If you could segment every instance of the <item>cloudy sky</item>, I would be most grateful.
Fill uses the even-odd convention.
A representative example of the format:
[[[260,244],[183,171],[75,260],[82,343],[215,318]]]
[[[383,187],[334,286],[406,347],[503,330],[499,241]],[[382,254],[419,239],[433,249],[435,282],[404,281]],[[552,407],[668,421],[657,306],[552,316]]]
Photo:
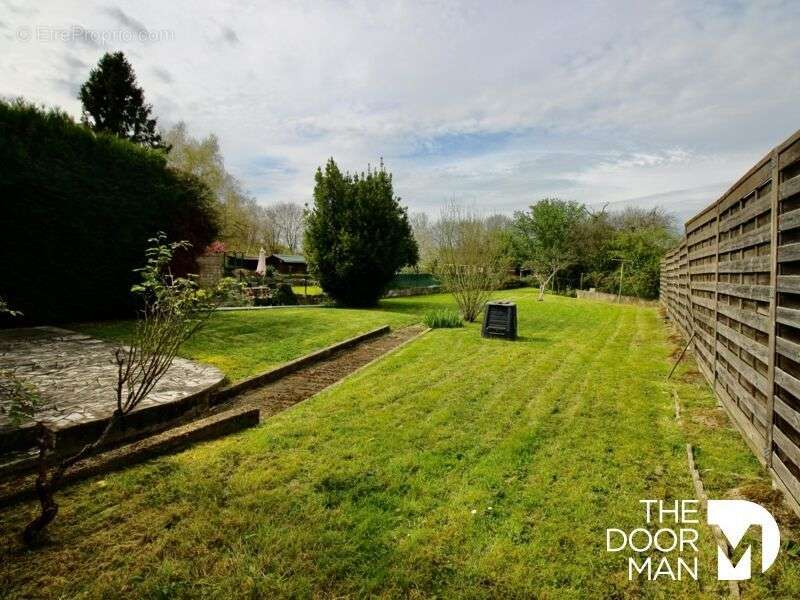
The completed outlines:
[[[548,195],[594,204],[664,206],[684,219],[719,195],[761,156],[800,126],[800,1],[772,2],[391,2],[228,2],[135,1],[123,2],[0,0],[0,95],[25,97],[79,115],[77,90],[104,51],[124,50],[163,127],[184,119],[193,135],[218,134],[228,167],[261,203],[309,200],[315,168],[332,155],[344,169],[360,170],[382,157],[395,176],[395,189],[409,207],[435,215],[442,203],[455,199],[490,212],[510,212]]]

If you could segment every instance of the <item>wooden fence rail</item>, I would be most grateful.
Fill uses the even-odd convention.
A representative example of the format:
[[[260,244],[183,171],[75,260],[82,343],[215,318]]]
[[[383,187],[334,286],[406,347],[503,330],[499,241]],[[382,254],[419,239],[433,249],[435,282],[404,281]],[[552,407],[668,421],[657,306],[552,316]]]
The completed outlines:
[[[682,335],[692,337],[698,366],[759,460],[764,464],[795,510],[800,515],[800,130],[760,160],[720,198],[685,224],[685,236],[679,246],[667,254],[661,264],[661,302]]]

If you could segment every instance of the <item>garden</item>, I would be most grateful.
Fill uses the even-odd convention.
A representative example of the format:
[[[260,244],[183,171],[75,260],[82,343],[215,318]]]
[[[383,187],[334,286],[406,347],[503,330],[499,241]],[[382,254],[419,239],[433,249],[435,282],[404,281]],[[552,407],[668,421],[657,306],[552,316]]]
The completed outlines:
[[[625,561],[604,551],[604,529],[635,527],[637,499],[693,497],[684,446],[692,441],[708,491],[716,497],[773,497],[767,479],[690,364],[681,364],[676,379],[665,381],[675,349],[655,308],[609,304],[551,296],[537,303],[535,289],[502,292],[519,306],[519,338],[515,342],[481,339],[477,323],[454,329],[435,329],[337,385],[245,432],[64,489],[64,512],[52,526],[52,541],[32,552],[19,544],[15,534],[34,508],[27,503],[3,511],[0,585],[9,597],[259,597],[292,596],[599,597],[614,589],[620,597],[719,598],[725,591],[709,565],[701,565],[701,581],[666,582],[657,587],[628,580]],[[239,342],[259,351],[265,364],[290,358],[300,331],[259,341],[255,331],[277,327],[279,310],[216,315],[185,353],[216,361],[234,379],[258,368],[233,350]],[[454,302],[448,295],[383,300],[377,308],[346,312],[336,308],[301,311],[296,315],[313,334],[308,349],[381,322],[401,326]],[[800,572],[790,553],[782,552],[776,566],[746,584],[747,598],[795,597],[800,591]],[[125,336],[123,325],[91,326],[98,335]],[[212,356],[213,339],[222,334],[238,340]],[[673,391],[681,397],[682,420],[674,419]],[[355,329],[342,329],[342,323],[357,313]],[[797,548],[795,537],[784,539],[785,548]]]

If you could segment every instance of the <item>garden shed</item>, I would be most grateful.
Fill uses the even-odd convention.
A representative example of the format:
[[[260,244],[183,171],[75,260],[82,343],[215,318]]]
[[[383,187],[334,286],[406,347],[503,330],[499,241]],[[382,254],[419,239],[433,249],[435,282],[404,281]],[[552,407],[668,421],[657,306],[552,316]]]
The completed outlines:
[[[272,254],[266,258],[267,265],[273,266],[280,274],[304,274],[307,270],[307,265],[304,256],[300,255]]]

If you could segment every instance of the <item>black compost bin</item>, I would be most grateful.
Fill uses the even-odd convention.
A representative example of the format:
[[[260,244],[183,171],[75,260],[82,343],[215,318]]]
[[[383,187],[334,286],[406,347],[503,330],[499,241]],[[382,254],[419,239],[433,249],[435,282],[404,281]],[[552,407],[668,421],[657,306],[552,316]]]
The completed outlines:
[[[510,301],[495,301],[486,303],[482,331],[482,337],[498,337],[508,339],[516,339],[517,335],[517,309],[516,304]]]

